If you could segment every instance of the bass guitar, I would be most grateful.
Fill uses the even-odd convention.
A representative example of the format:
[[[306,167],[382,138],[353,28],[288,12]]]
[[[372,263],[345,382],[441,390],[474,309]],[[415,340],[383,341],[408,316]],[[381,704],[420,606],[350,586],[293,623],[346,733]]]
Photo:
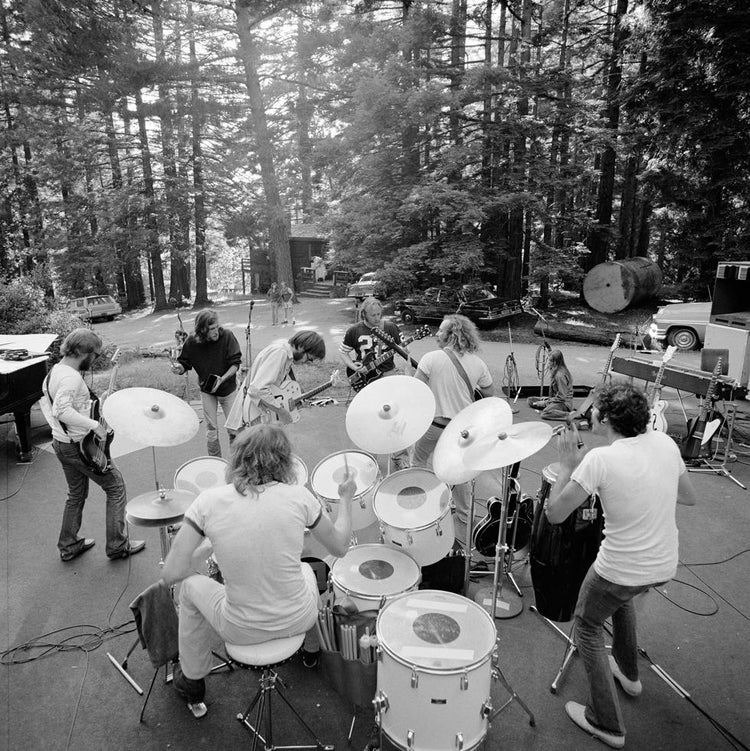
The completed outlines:
[[[347,369],[347,377],[352,388],[357,392],[382,375],[381,365],[393,359],[396,352],[391,349],[376,357],[372,352],[363,360],[363,367],[358,371]],[[430,336],[432,332],[428,326],[422,326],[415,331],[413,335],[405,339],[402,346],[406,346],[414,341]],[[373,329],[372,333],[390,346],[394,339],[378,329]],[[408,353],[405,353],[408,360]]]
[[[666,365],[672,358],[677,349],[677,346],[669,346],[663,356],[661,364],[654,382],[652,393],[650,425],[655,430],[666,433],[668,425],[665,415],[666,410],[668,406],[668,402],[661,399],[661,385]]]
[[[283,422],[281,423],[298,422],[300,418],[299,407],[306,401],[334,385],[346,385],[336,369],[328,381],[302,394],[299,382],[292,380],[286,380],[279,387],[272,385],[264,388],[270,392],[270,396],[265,395],[261,398],[249,399],[250,404],[246,422],[250,423],[259,417],[263,423]]]
[[[105,400],[94,396],[92,391],[92,400],[90,417],[98,422],[106,431],[105,437],[101,437],[93,430],[89,431],[79,443],[79,453],[83,462],[97,474],[106,474],[111,468],[110,446],[114,437],[114,431],[108,426],[101,413],[101,406]],[[119,366],[120,348],[117,348],[112,356],[111,360],[113,367],[106,395],[110,394],[113,390]]]
[[[690,420],[688,424],[688,430],[683,444],[682,455],[685,460],[694,460],[699,457],[701,449],[711,438],[721,425],[721,418],[715,418],[709,422],[708,417],[713,407],[714,396],[718,383],[722,365],[722,358],[718,357],[707,391],[700,408],[698,416]]]
[[[574,416],[588,419],[588,415],[595,402],[595,395],[598,387],[591,389],[585,400],[575,412]],[[600,385],[603,385],[607,380],[614,355],[619,346],[621,334],[617,333],[611,346],[607,360],[603,370]]]

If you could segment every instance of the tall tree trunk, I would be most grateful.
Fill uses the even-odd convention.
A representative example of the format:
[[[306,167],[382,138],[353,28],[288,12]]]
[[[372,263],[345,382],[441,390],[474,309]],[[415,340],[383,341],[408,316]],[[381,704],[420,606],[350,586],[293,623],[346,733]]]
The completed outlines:
[[[615,255],[616,260],[626,259],[633,256],[637,240],[636,194],[637,188],[637,171],[639,159],[637,154],[630,154],[626,159],[623,174],[623,181],[621,195],[619,223],[619,235]]]
[[[162,310],[168,307],[165,291],[157,217],[157,208],[151,160],[151,156],[146,125],[146,119],[141,92],[136,88],[135,92],[136,114],[138,122],[141,159],[146,207],[145,225],[147,232],[149,247],[149,256],[154,310]]]
[[[309,99],[307,78],[309,74],[310,62],[309,45],[306,40],[307,34],[303,20],[300,16],[297,25],[297,50],[296,54],[297,80],[296,126],[297,134],[297,156],[300,167],[300,200],[303,219],[307,219],[312,216],[313,202],[312,177],[312,143],[310,135],[310,127],[313,111],[313,106]]]
[[[450,27],[451,59],[449,77],[449,86],[451,96],[449,118],[449,127],[450,141],[453,146],[460,146],[463,142],[463,129],[461,119],[462,110],[461,99],[465,68],[466,42],[466,23],[467,5],[466,0],[452,0]],[[460,167],[451,171],[448,177],[448,183],[460,181],[461,171]]]
[[[188,3],[189,50],[191,101],[191,140],[193,173],[194,214],[195,263],[196,289],[193,306],[198,307],[208,304],[206,242],[206,216],[203,171],[202,132],[203,120],[198,79],[199,69],[196,50],[195,31],[193,21],[192,3]]]
[[[255,133],[257,149],[266,204],[267,219],[269,228],[269,246],[274,262],[276,280],[286,282],[293,287],[293,279],[289,241],[289,234],[286,216],[281,200],[275,167],[273,151],[258,72],[257,51],[250,27],[250,19],[247,7],[242,4],[243,0],[235,0],[235,7],[241,59],[244,69],[248,96]]]
[[[600,172],[595,221],[589,232],[588,243],[590,254],[583,259],[584,268],[588,270],[597,264],[607,261],[611,235],[611,225],[615,183],[616,151],[614,145],[607,145],[600,154]],[[620,114],[620,86],[622,78],[622,55],[625,43],[629,35],[629,31],[626,25],[622,23],[628,7],[628,0],[617,0],[613,24],[611,57],[607,69],[606,93],[607,101],[605,116],[612,144],[616,143]]]

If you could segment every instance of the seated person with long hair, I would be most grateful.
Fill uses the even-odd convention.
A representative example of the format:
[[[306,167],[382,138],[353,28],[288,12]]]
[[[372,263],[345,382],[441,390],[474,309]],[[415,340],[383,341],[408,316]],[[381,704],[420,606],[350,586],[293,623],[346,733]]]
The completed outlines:
[[[301,560],[305,529],[311,529],[313,536],[335,556],[344,556],[351,538],[351,503],[357,484],[347,475],[338,488],[341,501],[335,524],[322,509],[320,502],[305,488],[294,484],[293,455],[289,439],[279,426],[260,425],[245,429],[237,436],[227,471],[229,484],[202,492],[189,507],[165,563],[162,578],[167,586],[180,582],[179,644],[180,664],[174,671],[174,686],[196,716],[206,714],[202,703],[205,690],[204,678],[212,668],[211,643],[216,634],[229,643],[247,645],[307,633],[306,650],[315,652],[319,647],[314,626],[318,610],[318,587],[312,568]],[[205,555],[204,539],[209,539],[225,584],[194,572],[194,554]]]
[[[566,365],[562,352],[556,349],[551,351],[549,355],[550,383],[550,397],[529,397],[527,401],[529,406],[537,410],[541,410],[541,418],[547,420],[565,420],[573,409],[573,380],[570,372]]]

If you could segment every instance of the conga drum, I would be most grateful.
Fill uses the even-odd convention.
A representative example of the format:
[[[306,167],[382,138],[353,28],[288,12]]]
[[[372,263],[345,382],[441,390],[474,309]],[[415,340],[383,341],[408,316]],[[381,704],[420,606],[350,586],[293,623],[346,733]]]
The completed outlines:
[[[486,610],[467,598],[448,592],[432,590],[403,594],[387,602],[379,613],[376,624],[379,658],[376,695],[374,703],[378,722],[384,735],[398,748],[413,751],[451,751],[476,749],[485,738],[492,709],[490,695],[492,667],[497,635],[494,622]]]
[[[597,556],[603,535],[603,517],[601,504],[597,496],[593,495],[560,524],[551,524],[543,510],[558,475],[559,464],[555,463],[543,468],[543,480],[535,513],[530,542],[530,554],[531,574],[538,612],[549,620],[564,622],[572,619],[580,588],[587,572]]]

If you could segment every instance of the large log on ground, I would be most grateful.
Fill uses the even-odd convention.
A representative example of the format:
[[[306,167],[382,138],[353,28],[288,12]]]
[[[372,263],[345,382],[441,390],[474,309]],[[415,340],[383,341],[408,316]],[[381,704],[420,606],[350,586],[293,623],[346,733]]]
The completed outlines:
[[[538,321],[534,327],[534,332],[539,335],[543,335],[548,338],[606,345],[611,345],[615,336],[615,332],[603,329],[563,323],[555,321],[548,321],[545,323]]]
[[[617,312],[638,304],[656,295],[661,287],[662,272],[656,263],[646,258],[640,257],[598,264],[584,277],[583,292],[586,302],[597,311],[607,313]]]

